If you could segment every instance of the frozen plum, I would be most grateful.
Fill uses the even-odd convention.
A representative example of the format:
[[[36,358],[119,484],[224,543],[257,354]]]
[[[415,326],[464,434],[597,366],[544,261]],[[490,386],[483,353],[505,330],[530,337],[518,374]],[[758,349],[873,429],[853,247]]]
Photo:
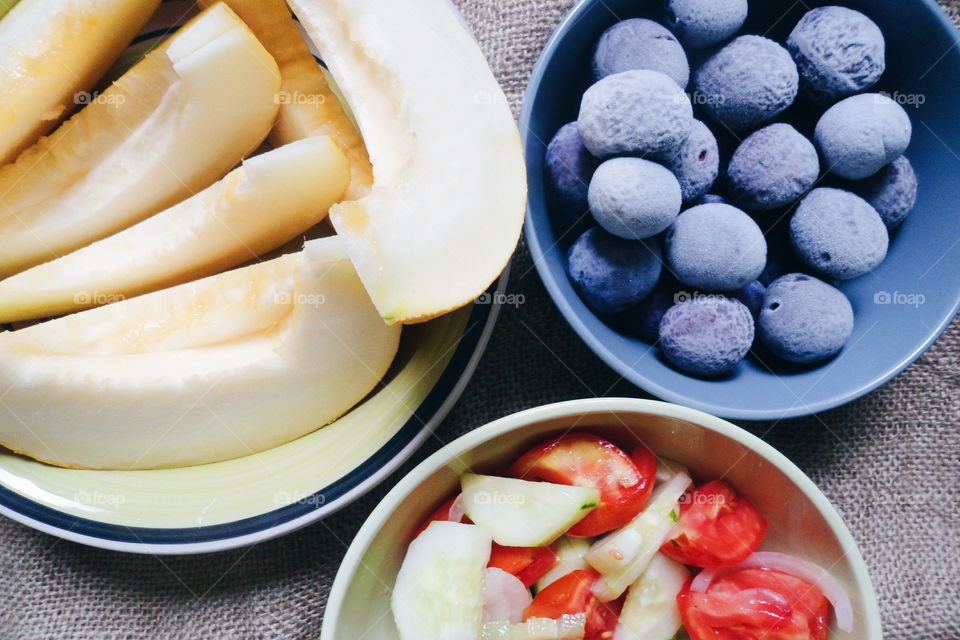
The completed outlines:
[[[809,266],[833,278],[844,280],[856,277],[870,271],[880,264],[886,256],[889,240],[887,230],[879,215],[869,203],[851,192],[833,188],[817,188],[804,197],[790,222],[791,241],[798,256]]]
[[[659,329],[660,323],[667,310],[678,302],[678,284],[669,274],[664,274],[658,282],[651,293],[637,305],[625,311],[623,320],[628,331],[650,344],[656,343],[659,338]]]
[[[766,243],[762,232],[756,223],[744,212],[732,206],[724,204],[706,204],[693,207],[681,213],[667,232],[666,241],[668,261],[674,276],[686,285],[709,291],[733,291],[757,279],[766,264]]]
[[[616,23],[605,31],[599,39],[593,55],[593,68],[595,79],[599,80],[607,76],[625,71],[639,69],[647,69],[661,72],[674,80],[679,87],[685,88],[689,82],[690,68],[684,49],[673,34],[660,24],[648,19],[633,18]]]
[[[588,200],[591,213],[598,224],[611,234],[628,239],[641,239],[651,237],[665,230],[676,218],[681,208],[681,187],[672,173],[661,165],[644,159],[631,157],[619,157],[605,161],[597,169],[589,186]]]
[[[545,160],[548,184],[563,204],[581,213],[586,212],[588,187],[598,162],[582,144],[576,121],[562,126],[547,146]]]
[[[661,252],[658,244],[653,241],[630,241],[613,236],[598,228],[592,228],[580,236],[568,251],[568,273],[574,286],[589,306],[602,313],[617,313],[637,304],[652,291],[660,275],[662,267]]]
[[[797,95],[799,78],[796,66],[789,53],[775,41],[760,36],[746,35],[735,39],[707,59],[695,74],[695,87],[700,102],[713,119],[735,131],[747,130],[771,120],[793,103]]]
[[[701,48],[711,46],[721,42],[734,35],[742,26],[748,15],[748,0],[666,0],[665,21],[685,46],[692,48]]]
[[[870,18],[855,10],[838,6],[826,6],[813,9],[804,15],[787,39],[787,48],[797,65],[800,76],[800,94],[813,102],[825,105],[871,87],[879,80],[885,69],[885,41],[881,30]]]
[[[803,274],[793,273],[781,277],[770,284],[764,297],[763,307],[758,320],[758,332],[763,343],[776,355],[788,361],[798,363],[810,363],[824,360],[838,353],[848,341],[853,329],[854,315],[850,302],[842,292],[817,278]]]
[[[818,154],[813,144],[793,127],[783,123],[776,123],[756,131],[742,142],[732,156],[727,169],[727,174],[731,196],[736,204],[748,209],[769,210],[788,205],[802,196],[817,180],[820,168]]]
[[[864,180],[850,183],[850,189],[859,195],[874,207],[888,229],[894,229],[905,219],[915,206],[918,190],[918,179],[911,164],[905,156],[901,156],[872,176]]]
[[[692,105],[689,98],[675,82],[660,72],[648,70],[631,70],[608,76],[592,85],[583,95],[578,121],[579,132],[586,148],[596,157],[603,158],[615,155],[660,156],[672,157],[689,134],[693,123]]]
[[[753,341],[755,329],[753,318],[746,306],[737,300],[720,296],[707,296],[689,299],[671,307],[662,318],[659,329],[660,347],[668,360],[683,371],[703,376],[714,376],[726,373],[733,369],[747,354]]]
[[[827,170],[841,177],[854,180],[869,177],[904,153],[911,140],[912,128],[909,116],[897,102],[882,94],[872,93],[852,96],[839,102],[826,111],[817,123],[815,131],[815,142],[823,155]]]
[[[679,182],[683,202],[691,202],[703,195],[712,187],[717,178],[719,170],[719,152],[716,137],[702,121],[695,120],[687,138],[681,145],[677,153],[667,164]]]
[[[730,293],[729,295],[743,303],[751,312],[754,317],[758,316],[763,303],[766,288],[759,280],[755,280],[740,288]]]

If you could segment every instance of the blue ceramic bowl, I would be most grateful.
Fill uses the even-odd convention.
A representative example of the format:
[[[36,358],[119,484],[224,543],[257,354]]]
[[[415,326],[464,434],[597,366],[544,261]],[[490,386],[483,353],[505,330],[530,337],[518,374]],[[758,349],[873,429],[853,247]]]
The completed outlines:
[[[960,94],[954,84],[960,73],[960,35],[933,0],[843,0],[837,3],[863,11],[879,24],[887,40],[887,70],[874,91],[887,91],[904,104],[913,121],[913,139],[907,154],[919,176],[920,192],[916,208],[893,237],[888,257],[876,271],[840,285],[853,304],[857,320],[850,342],[838,356],[821,366],[788,366],[762,353],[750,356],[728,377],[712,380],[689,377],[668,365],[656,348],[617,329],[596,316],[580,299],[565,274],[565,252],[583,227],[571,228],[549,204],[544,175],[544,148],[559,127],[577,118],[581,94],[590,84],[590,55],[600,33],[618,20],[633,17],[657,17],[658,0],[585,0],[577,5],[552,36],[536,66],[524,102],[520,121],[529,172],[529,206],[525,236],[544,284],[567,321],[594,352],[626,379],[658,397],[726,417],[744,419],[775,419],[816,413],[856,399],[889,380],[920,356],[946,328],[960,307],[960,138]],[[824,2],[796,3],[791,0],[753,0],[743,33],[763,34],[782,42],[806,9]]]

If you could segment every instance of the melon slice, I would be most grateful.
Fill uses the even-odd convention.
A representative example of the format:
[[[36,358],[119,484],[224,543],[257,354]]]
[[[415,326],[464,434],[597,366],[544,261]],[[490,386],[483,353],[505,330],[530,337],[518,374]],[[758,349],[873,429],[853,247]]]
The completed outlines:
[[[348,162],[338,146],[328,137],[308,138],[252,158],[217,183],[193,197],[112,236],[57,259],[26,270],[0,282],[0,323],[58,315],[123,299],[209,275],[242,264],[289,241],[318,223],[332,204],[339,201],[350,179]]]
[[[232,458],[274,447],[329,423],[362,399],[383,377],[395,355],[401,330],[383,323],[362,286],[339,238],[333,237],[307,242],[302,252],[9,333],[0,334],[0,444],[56,465],[103,469],[130,469],[193,465]]]
[[[94,98],[87,92],[112,65],[159,5],[159,0],[23,0],[11,10],[8,2],[0,3],[0,15],[9,12],[0,25],[0,165],[10,162],[24,149],[51,130],[76,107]]]
[[[273,146],[280,146],[308,136],[327,135],[335,139],[348,157],[351,167],[351,182],[345,194],[347,200],[359,199],[368,193],[373,182],[372,168],[363,139],[329,84],[325,73],[314,57],[293,20],[285,0],[223,0],[251,29],[278,64],[281,75],[281,87],[278,97],[280,106],[276,122],[268,138]],[[211,6],[219,0],[200,0],[200,6]]]
[[[274,98],[280,82],[276,63],[229,7],[220,4],[201,14],[112,85],[93,103],[19,156],[16,163],[0,168],[0,188],[5,206],[0,211],[0,277],[57,257],[120,230],[174,204],[212,184],[261,143],[271,127],[278,107]]]
[[[359,200],[340,203],[329,214],[376,306],[387,322],[420,322],[471,302],[500,274],[515,248],[522,225],[526,193],[525,169],[518,132],[503,92],[495,80],[478,46],[449,0],[406,0],[398,3],[379,0],[290,0],[291,6],[319,50],[356,117],[373,164],[375,180],[371,194]]]

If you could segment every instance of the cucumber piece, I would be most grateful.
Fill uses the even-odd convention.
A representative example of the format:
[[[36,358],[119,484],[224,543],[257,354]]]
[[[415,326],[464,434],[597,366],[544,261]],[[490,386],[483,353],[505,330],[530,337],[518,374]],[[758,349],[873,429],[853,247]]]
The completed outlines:
[[[538,618],[530,618],[525,623],[512,625],[508,623],[497,622],[485,624],[483,628],[480,640],[582,640],[585,630],[586,614],[563,614],[558,619]]]
[[[490,556],[492,539],[489,533],[479,526],[443,521],[431,523],[409,546],[395,583],[391,603],[395,621],[402,640],[479,640],[483,619],[484,595],[484,572]]]
[[[473,522],[489,531],[497,543],[505,546],[528,547],[547,546],[595,508],[599,502],[599,491],[594,488],[563,485],[465,473],[461,478],[462,502],[466,514]]]
[[[585,538],[575,538],[567,536],[562,536],[554,544],[554,550],[559,559],[558,564],[544,575],[534,586],[535,593],[539,593],[551,583],[575,570],[588,569],[589,565],[584,559],[585,554],[589,551],[591,544],[590,540]]]
[[[594,594],[602,601],[615,600],[642,575],[662,544],[668,539],[676,523],[679,510],[678,502],[691,483],[690,476],[681,472],[656,488],[646,509],[624,527],[607,535],[594,544],[585,557],[586,561],[603,575],[592,588]]]
[[[629,589],[614,636],[614,640],[667,640],[674,637],[682,625],[679,609],[676,598],[691,575],[685,566],[657,552],[643,574]]]

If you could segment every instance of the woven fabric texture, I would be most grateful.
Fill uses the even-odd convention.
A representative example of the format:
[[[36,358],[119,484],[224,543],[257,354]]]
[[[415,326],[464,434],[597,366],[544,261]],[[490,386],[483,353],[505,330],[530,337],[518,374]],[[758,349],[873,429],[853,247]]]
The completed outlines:
[[[289,536],[252,547],[206,556],[163,558],[113,553],[62,541],[0,518],[0,639],[49,639],[317,638],[328,592],[344,551],[367,515],[399,477],[441,445],[492,419],[543,403],[592,396],[639,396],[641,392],[619,379],[577,339],[547,296],[523,246],[514,259],[509,292],[523,295],[524,304],[504,309],[487,353],[457,407],[420,452],[377,489],[334,516]],[[887,638],[918,640],[960,640],[960,479],[960,323],[956,323],[916,364],[881,389],[850,405],[806,419],[742,424],[780,449],[814,479],[845,517],[864,554],[878,592]],[[518,106],[532,67],[546,39],[572,5],[572,0],[457,0],[514,106]],[[944,0],[945,10],[960,21],[960,0]]]

